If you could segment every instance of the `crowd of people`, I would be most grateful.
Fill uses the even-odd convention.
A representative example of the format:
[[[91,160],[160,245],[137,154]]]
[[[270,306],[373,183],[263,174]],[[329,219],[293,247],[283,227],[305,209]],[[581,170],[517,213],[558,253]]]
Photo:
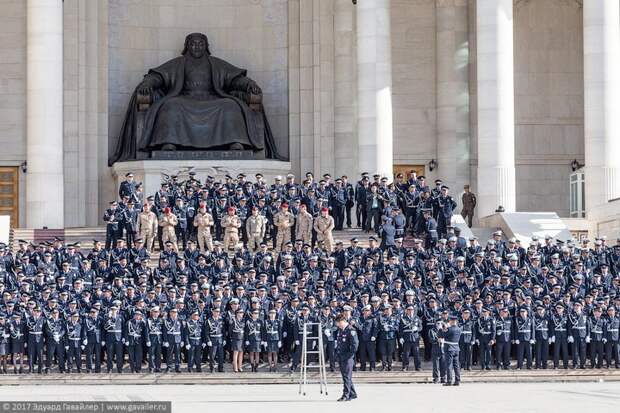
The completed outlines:
[[[119,187],[119,200],[111,202],[103,217],[106,224],[106,243],[94,239],[92,249],[82,251],[80,243],[68,244],[59,238],[37,244],[21,240],[16,251],[0,244],[0,373],[47,372],[115,372],[168,371],[223,371],[227,362],[235,373],[248,367],[253,371],[299,368],[305,323],[321,323],[312,336],[321,335],[329,369],[336,368],[338,348],[336,317],[348,326],[359,342],[355,356],[355,369],[391,371],[396,361],[402,370],[422,370],[422,360],[430,361],[434,382],[445,381],[449,365],[455,362],[464,369],[597,368],[619,367],[620,241],[613,246],[605,239],[575,241],[533,237],[528,246],[495,232],[490,240],[464,239],[450,221],[457,204],[440,180],[431,188],[424,178],[412,172],[393,179],[364,173],[356,183],[325,174],[317,183],[310,172],[300,184],[292,174],[268,184],[259,173],[250,181],[245,175],[200,181],[191,173],[185,180],[167,176],[156,194],[145,197],[141,186],[130,173]],[[368,246],[361,247],[358,239],[336,240],[334,232],[349,227],[355,226],[368,232]],[[477,198],[465,187],[461,214],[471,222]],[[448,324],[460,328],[457,344],[445,338]],[[314,338],[306,344],[314,350],[319,343]]]

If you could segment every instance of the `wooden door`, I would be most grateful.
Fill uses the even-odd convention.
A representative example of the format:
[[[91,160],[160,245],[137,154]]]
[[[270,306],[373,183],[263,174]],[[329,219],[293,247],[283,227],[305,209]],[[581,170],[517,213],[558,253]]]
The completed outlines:
[[[416,172],[417,176],[424,175],[425,175],[425,165],[393,165],[393,172],[395,177],[398,173],[402,173],[406,179],[408,175],[412,170]]]
[[[18,167],[0,167],[0,215],[9,215],[11,218],[10,224],[12,228],[16,228],[19,226],[18,215],[19,207],[18,202],[19,198],[18,185]]]

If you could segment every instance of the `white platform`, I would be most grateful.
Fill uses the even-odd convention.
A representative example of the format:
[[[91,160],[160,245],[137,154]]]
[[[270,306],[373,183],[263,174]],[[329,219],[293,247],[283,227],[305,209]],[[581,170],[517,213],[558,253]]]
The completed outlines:
[[[272,184],[275,176],[284,176],[291,172],[291,162],[272,160],[225,160],[221,161],[205,160],[145,160],[143,161],[132,161],[115,163],[112,167],[117,189],[127,172],[133,172],[137,182],[142,182],[144,187],[144,194],[154,195],[159,189],[162,181],[163,174],[172,175],[179,175],[183,180],[187,178],[187,171],[191,169],[196,172],[196,178],[204,182],[207,176],[211,176],[217,179],[223,180],[225,175],[229,174],[235,178],[240,173],[246,174],[251,181],[255,181],[254,174],[262,173],[267,183]]]
[[[498,213],[486,217],[480,218],[480,225],[487,228],[498,228],[502,230],[507,238],[515,237],[520,240],[523,247],[531,241],[531,237],[535,235],[543,239],[547,234],[556,239],[565,240],[571,239],[571,235],[566,224],[562,220],[556,213],[546,212],[518,212],[514,213]]]

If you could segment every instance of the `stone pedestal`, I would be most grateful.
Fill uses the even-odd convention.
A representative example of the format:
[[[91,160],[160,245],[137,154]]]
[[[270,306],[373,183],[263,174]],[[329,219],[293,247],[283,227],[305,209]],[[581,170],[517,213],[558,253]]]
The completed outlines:
[[[235,177],[240,173],[247,175],[250,181],[255,181],[254,174],[259,173],[263,174],[266,182],[272,184],[275,176],[284,176],[292,171],[290,162],[274,160],[243,160],[239,161],[227,160],[147,160],[141,161],[116,162],[112,168],[117,189],[127,172],[134,172],[135,180],[143,183],[145,197],[155,194],[159,190],[164,174],[171,175],[178,175],[181,181],[187,179],[189,170],[196,172],[196,178],[203,182],[207,176],[211,176],[222,181],[227,174]]]

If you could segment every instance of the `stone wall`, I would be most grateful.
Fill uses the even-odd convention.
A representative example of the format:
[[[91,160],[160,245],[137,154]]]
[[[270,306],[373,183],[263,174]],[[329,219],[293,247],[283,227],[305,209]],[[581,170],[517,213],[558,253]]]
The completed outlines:
[[[394,142],[394,163],[399,164],[425,164],[436,157],[436,46],[435,0],[392,0],[391,24],[392,28],[392,62]]]
[[[0,0],[0,144],[0,157],[2,166],[19,166],[26,158],[26,2],[22,0]],[[25,182],[24,175],[20,170],[20,194],[19,205],[25,205]],[[22,209],[20,213],[20,221],[25,223],[25,215]]]
[[[583,58],[582,9],[576,0],[521,0],[515,3],[515,60],[515,111],[517,211],[555,211],[561,216],[569,216],[569,179],[571,160],[576,159],[583,163],[584,157],[583,122]]]

